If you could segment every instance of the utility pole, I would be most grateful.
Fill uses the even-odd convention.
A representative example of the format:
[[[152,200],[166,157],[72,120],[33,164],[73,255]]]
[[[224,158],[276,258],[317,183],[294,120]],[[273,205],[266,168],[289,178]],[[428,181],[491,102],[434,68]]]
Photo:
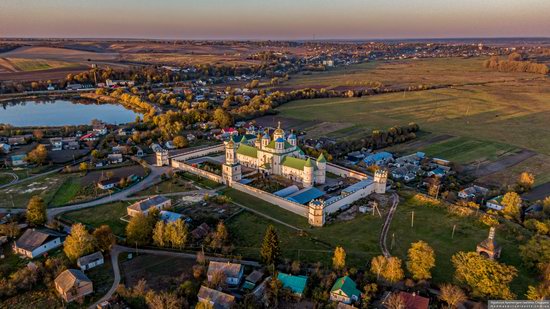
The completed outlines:
[[[390,248],[390,250],[393,250],[393,248],[395,241],[395,233],[392,233],[392,240]]]
[[[411,214],[411,227],[414,227],[414,211],[412,211]]]
[[[452,239],[454,239],[454,235],[456,227],[456,225],[457,224],[453,225],[452,234]]]

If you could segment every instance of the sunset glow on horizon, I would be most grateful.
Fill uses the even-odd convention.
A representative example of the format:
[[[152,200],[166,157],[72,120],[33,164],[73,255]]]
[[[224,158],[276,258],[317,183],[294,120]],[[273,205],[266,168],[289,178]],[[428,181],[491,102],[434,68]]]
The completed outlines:
[[[2,0],[0,4],[0,37],[82,37],[107,38],[220,39],[352,39],[473,37],[550,36],[550,19],[547,15],[550,10],[550,0],[527,0],[523,1],[499,0],[474,1],[402,0],[391,1],[373,0],[354,0],[332,1],[325,0],[265,1],[237,0],[233,1],[211,0],[196,1],[184,0],[132,1],[128,0],[112,1],[53,0],[49,1],[30,0],[26,1]]]

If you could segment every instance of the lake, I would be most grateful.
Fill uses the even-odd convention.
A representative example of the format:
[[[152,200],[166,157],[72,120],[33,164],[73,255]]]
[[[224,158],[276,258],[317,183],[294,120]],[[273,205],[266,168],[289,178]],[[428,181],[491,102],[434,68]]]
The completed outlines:
[[[83,104],[64,99],[54,99],[56,100],[34,101],[23,101],[11,102],[0,104],[0,123],[9,124],[16,127],[29,126],[53,126],[76,125],[83,125],[90,124],[93,119],[97,119],[110,124],[116,124],[133,122],[139,114],[116,104],[105,104],[89,103]]]

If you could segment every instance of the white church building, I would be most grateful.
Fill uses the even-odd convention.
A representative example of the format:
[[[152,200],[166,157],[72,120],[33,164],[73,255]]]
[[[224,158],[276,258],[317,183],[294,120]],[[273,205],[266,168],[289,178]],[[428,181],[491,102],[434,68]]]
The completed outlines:
[[[238,181],[241,180],[241,165],[244,166],[257,169],[262,172],[268,174],[279,175],[300,183],[305,187],[310,187],[314,185],[325,183],[326,167],[326,159],[322,154],[315,160],[306,157],[303,151],[298,147],[296,135],[292,133],[287,136],[279,124],[278,128],[274,132],[272,139],[267,132],[262,136],[260,133],[251,143],[244,137],[238,144],[230,138],[225,147],[226,155],[226,162],[223,169],[223,175],[226,180]]]

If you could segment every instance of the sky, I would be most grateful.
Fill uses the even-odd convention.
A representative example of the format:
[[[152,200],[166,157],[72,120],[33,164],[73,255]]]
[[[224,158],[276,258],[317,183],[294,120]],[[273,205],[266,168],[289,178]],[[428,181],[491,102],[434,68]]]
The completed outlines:
[[[550,0],[235,0],[0,0],[0,37],[134,38],[189,39],[270,39],[289,40],[312,39],[379,39],[402,38],[455,38],[478,37],[550,37]]]

